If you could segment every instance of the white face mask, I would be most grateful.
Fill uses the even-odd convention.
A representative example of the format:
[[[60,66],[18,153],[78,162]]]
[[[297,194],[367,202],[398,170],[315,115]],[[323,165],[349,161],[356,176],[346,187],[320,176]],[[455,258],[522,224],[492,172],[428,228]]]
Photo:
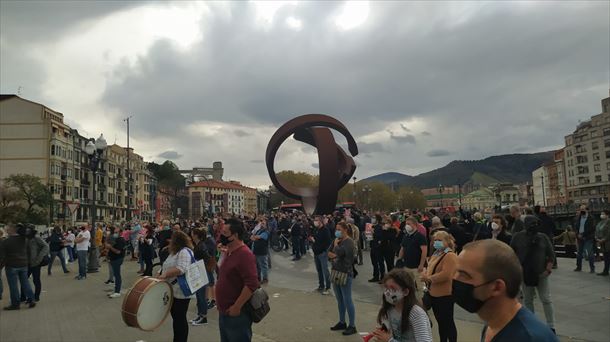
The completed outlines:
[[[494,230],[498,230],[500,227],[497,223],[493,222],[491,225],[491,228]]]
[[[406,231],[410,234],[414,232],[415,230],[415,228],[414,228],[410,225],[407,224],[405,227]]]
[[[599,216],[601,217],[600,218],[603,220],[605,220],[607,217],[607,215],[603,214]]]
[[[399,290],[399,291],[389,289],[385,289],[383,294],[386,301],[392,305],[395,305],[405,297],[404,293],[403,292]]]

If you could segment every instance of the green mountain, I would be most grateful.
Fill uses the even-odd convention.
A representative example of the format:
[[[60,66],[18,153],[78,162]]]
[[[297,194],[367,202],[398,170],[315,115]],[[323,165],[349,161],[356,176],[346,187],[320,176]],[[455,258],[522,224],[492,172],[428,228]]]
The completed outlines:
[[[545,152],[529,154],[514,154],[494,156],[479,160],[454,161],[441,168],[415,176],[411,176],[395,172],[390,172],[377,175],[365,179],[362,181],[377,181],[394,186],[412,186],[420,188],[431,188],[441,184],[447,185],[468,184],[475,184],[488,185],[502,182],[516,184],[520,183],[531,182],[531,172],[543,164],[552,160],[554,151]]]

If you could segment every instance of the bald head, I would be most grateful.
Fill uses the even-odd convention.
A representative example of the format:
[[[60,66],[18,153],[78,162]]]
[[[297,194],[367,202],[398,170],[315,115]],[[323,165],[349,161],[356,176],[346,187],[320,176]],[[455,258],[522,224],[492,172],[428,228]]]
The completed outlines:
[[[479,277],[479,281],[485,282],[497,279],[502,279],[506,287],[506,295],[510,298],[514,298],[518,295],[520,286],[522,281],[522,268],[518,258],[513,249],[508,245],[497,240],[489,239],[471,242],[465,245],[459,259],[461,261],[459,269],[463,266],[470,271],[473,280]]]

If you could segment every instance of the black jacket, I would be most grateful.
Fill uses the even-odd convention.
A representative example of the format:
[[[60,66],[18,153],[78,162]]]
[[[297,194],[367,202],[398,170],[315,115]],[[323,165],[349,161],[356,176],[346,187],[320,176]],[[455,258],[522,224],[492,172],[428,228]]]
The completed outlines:
[[[28,261],[27,252],[26,248],[27,242],[25,237],[20,235],[14,235],[0,241],[0,265],[13,268],[28,267]]]
[[[59,234],[53,232],[50,237],[49,239],[49,243],[50,251],[53,252],[59,252],[63,247],[64,249],[63,241],[63,237]]]
[[[449,234],[452,235],[455,240],[455,242],[457,246],[457,250],[461,250],[461,249],[465,244],[469,242],[467,239],[466,233],[464,232],[463,228],[456,224],[454,225],[449,226],[448,231],[449,229]]]
[[[208,248],[204,240],[201,240],[194,248],[194,256],[196,260],[202,260],[207,263],[211,256],[208,250]]]
[[[511,245],[512,235],[508,234],[505,230],[502,230],[498,235],[496,238],[496,239],[505,243],[510,246]]]
[[[323,228],[318,228],[314,234],[314,242],[312,248],[315,255],[318,255],[328,250],[332,242],[330,232],[326,227],[321,227]]]
[[[540,221],[539,232],[546,234],[551,240],[551,242],[554,237],[555,231],[555,224],[551,218],[550,216],[549,216],[545,213],[541,213],[537,216]]]
[[[594,219],[590,213],[589,213],[585,222],[584,233],[581,237],[585,240],[593,240],[594,238],[596,223]],[[577,237],[579,233],[580,235],[580,216],[577,216],[574,220],[574,225],[573,223],[574,230],[577,234]]]

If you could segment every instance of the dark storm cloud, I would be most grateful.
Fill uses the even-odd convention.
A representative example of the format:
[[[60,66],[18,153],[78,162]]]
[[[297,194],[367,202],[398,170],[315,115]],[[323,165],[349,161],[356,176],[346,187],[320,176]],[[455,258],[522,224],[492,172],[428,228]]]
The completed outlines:
[[[414,136],[409,134],[408,134],[404,136],[395,135],[393,132],[389,131],[391,139],[397,141],[401,143],[405,143],[416,144],[416,140]]]
[[[382,144],[380,143],[371,143],[357,142],[358,148],[360,153],[363,154],[369,154],[381,152],[385,152],[385,150]]]
[[[278,12],[271,27],[265,30],[257,24],[252,6],[244,3],[231,3],[231,16],[213,16],[206,19],[202,28],[205,39],[188,51],[179,50],[167,41],[160,41],[135,65],[122,68],[119,77],[108,83],[103,99],[105,103],[126,112],[145,113],[151,117],[145,131],[157,134],[175,134],[164,129],[170,125],[186,125],[201,117],[229,123],[250,122],[278,125],[295,115],[309,113],[328,113],[347,123],[356,136],[384,128],[383,124],[413,115],[428,120],[451,120],[456,128],[483,131],[499,126],[508,127],[496,142],[518,133],[517,127],[524,124],[533,126],[546,124],[536,112],[554,112],[564,131],[572,129],[574,113],[594,112],[601,93],[592,90],[607,87],[608,61],[608,3],[593,3],[576,5],[539,3],[526,9],[510,3],[483,6],[473,17],[462,21],[448,15],[442,3],[421,4],[410,2],[372,3],[369,18],[363,26],[347,32],[338,31],[331,20],[337,8],[330,9],[315,2],[307,2],[294,6],[287,6]],[[283,24],[288,15],[298,18],[304,23],[300,31],[291,30]],[[544,130],[537,133],[543,138],[560,143],[555,131]],[[415,144],[415,136],[393,136],[394,141]],[[453,130],[442,133],[451,136],[462,133]],[[491,153],[496,144],[488,143],[486,149]],[[577,97],[565,95],[580,91]]]
[[[79,25],[91,23],[96,19],[118,11],[133,7],[147,4],[147,1],[46,1],[40,1],[30,0],[26,1],[0,1],[0,35],[8,41],[16,43],[32,43],[56,39],[67,32]]]
[[[157,156],[160,158],[162,158],[170,160],[175,160],[181,158],[183,155],[175,151],[170,150],[168,151],[163,152]]]
[[[249,133],[243,130],[239,129],[233,131],[234,135],[238,137],[246,137],[251,135],[251,133]]]
[[[447,156],[451,154],[449,151],[441,149],[437,149],[435,150],[431,150],[426,153],[427,156],[430,157],[440,157]]]

